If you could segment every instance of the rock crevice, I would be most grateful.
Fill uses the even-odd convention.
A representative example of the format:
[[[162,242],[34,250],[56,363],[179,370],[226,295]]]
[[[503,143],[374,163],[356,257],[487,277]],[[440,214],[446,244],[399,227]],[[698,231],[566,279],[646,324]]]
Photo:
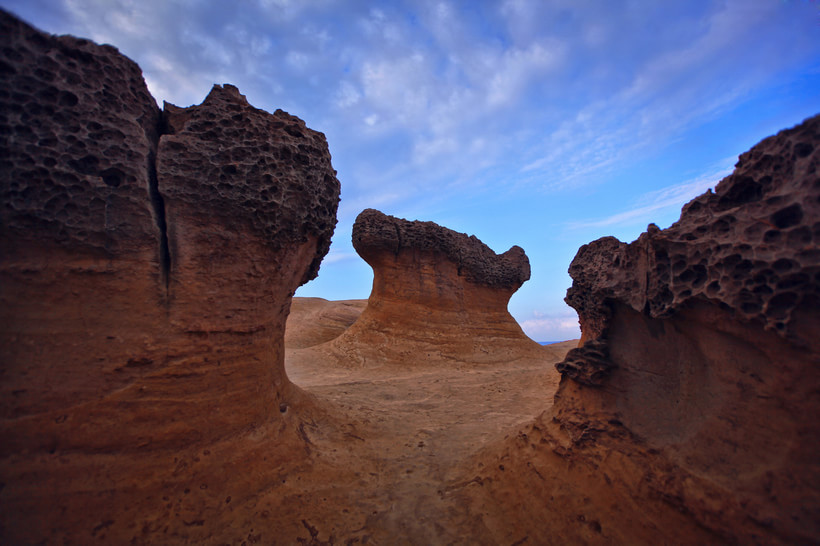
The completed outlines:
[[[287,379],[284,368],[284,328],[294,290],[316,275],[334,229],[340,190],[324,136],[281,110],[271,114],[252,107],[233,85],[215,86],[202,104],[183,109],[166,104],[164,114],[150,95],[137,65],[113,48],[77,38],[44,34],[0,10],[0,64],[7,84],[0,93],[0,143],[5,153],[0,162],[0,362],[4,363],[0,380],[0,543],[67,542],[92,535],[109,542],[208,542],[218,533],[248,521],[250,508],[240,501],[281,482],[278,474],[304,463],[309,454],[301,427],[320,411],[313,401]],[[185,525],[219,496],[237,501],[210,511],[208,526]],[[181,498],[177,514],[158,511],[156,498]],[[138,529],[132,522],[151,520],[157,527]]]

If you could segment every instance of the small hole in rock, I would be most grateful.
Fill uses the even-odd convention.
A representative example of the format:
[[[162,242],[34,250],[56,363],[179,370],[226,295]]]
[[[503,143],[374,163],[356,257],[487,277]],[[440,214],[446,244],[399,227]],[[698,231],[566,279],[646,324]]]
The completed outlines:
[[[116,168],[110,168],[101,172],[100,174],[105,184],[111,187],[117,187],[123,182],[125,178],[125,174],[120,170]]]
[[[771,216],[771,221],[777,228],[782,229],[797,225],[803,220],[803,212],[801,207],[799,204],[795,203],[778,211]]]

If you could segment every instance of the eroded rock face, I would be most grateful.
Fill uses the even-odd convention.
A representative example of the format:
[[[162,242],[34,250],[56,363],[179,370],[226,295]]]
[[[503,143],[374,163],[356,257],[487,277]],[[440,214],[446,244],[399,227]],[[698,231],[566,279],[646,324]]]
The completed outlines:
[[[307,129],[301,120],[279,111],[272,115],[252,107],[232,86],[216,86],[202,105],[181,109],[168,105],[163,116],[148,92],[138,66],[109,46],[41,33],[3,12],[0,66],[9,83],[2,91],[2,244],[0,268],[0,483],[0,541],[18,543],[106,540],[114,543],[198,541],[247,535],[256,517],[247,501],[307,460],[308,446],[299,428],[314,407],[287,379],[283,363],[283,329],[294,289],[315,275],[334,229],[339,187],[323,135]]]
[[[360,214],[353,226],[353,246],[374,270],[373,288],[367,306],[358,320],[341,336],[332,342],[339,354],[354,355],[359,366],[369,363],[420,363],[447,360],[463,362],[485,362],[541,355],[542,348],[525,336],[507,310],[510,297],[530,276],[529,263],[522,248],[514,247],[499,256],[475,237],[455,232],[431,222],[407,221],[368,208]]]
[[[569,269],[574,282],[566,301],[578,311],[585,341],[556,367],[564,374],[552,411],[522,430],[517,439],[500,445],[483,458],[483,468],[505,467],[506,472],[489,472],[487,495],[501,503],[518,487],[534,483],[524,503],[531,507],[542,501],[543,512],[510,514],[494,506],[492,517],[515,529],[545,527],[571,541],[612,541],[616,543],[812,543],[820,540],[820,423],[813,416],[820,414],[820,340],[820,173],[820,119],[819,115],[767,139],[741,156],[734,173],[684,207],[679,221],[664,231],[653,226],[629,245],[608,236],[581,248]],[[477,495],[473,509],[487,509],[482,496]]]
[[[324,343],[338,337],[358,319],[367,304],[367,300],[353,300],[331,301],[320,298],[308,297],[294,297],[288,317],[285,338],[285,349],[303,349]]]
[[[251,231],[267,246],[275,248],[316,239],[318,253],[300,281],[304,283],[316,277],[321,259],[327,253],[334,227],[339,188],[324,135],[306,127],[303,121],[280,110],[272,114],[252,107],[235,86],[216,85],[201,105],[183,108],[166,103],[164,111],[165,131],[160,146],[158,172],[168,218],[170,243],[173,251],[178,246],[184,249],[188,240],[180,241],[185,235],[179,225],[190,226],[190,231],[206,229],[209,222],[224,226],[236,232]],[[208,259],[220,259],[221,250],[202,248]],[[201,243],[206,247],[213,244],[213,237],[201,237]],[[330,188],[336,191],[316,191],[317,188]]]
[[[25,252],[29,242],[47,241],[59,248],[79,249],[103,255],[125,257],[148,250],[157,253],[159,238],[151,201],[145,197],[152,182],[148,167],[154,160],[158,140],[159,112],[143,81],[140,67],[110,46],[101,46],[69,36],[48,37],[4,12],[0,16],[4,46],[2,65],[4,83],[0,98],[0,107],[4,156],[2,185],[3,201],[2,221],[4,256]],[[83,85],[88,80],[94,81],[96,85]]]
[[[459,275],[471,284],[515,291],[530,278],[529,262],[522,248],[515,246],[499,256],[474,236],[470,236],[447,229],[432,222],[409,221],[386,215],[374,209],[366,209],[357,217],[353,230],[353,244],[358,253],[373,267],[391,255],[398,257],[404,253],[415,253],[421,255],[439,255],[456,265]]]
[[[605,327],[606,301],[618,300],[651,317],[669,316],[688,302],[697,299],[708,300],[732,310],[739,320],[760,322],[797,344],[808,342],[793,316],[798,308],[817,306],[820,256],[816,243],[820,233],[820,210],[816,150],[820,144],[818,117],[770,138],[740,156],[735,172],[709,191],[685,205],[680,221],[660,232],[654,225],[636,241],[628,245],[607,236],[581,248],[569,268],[574,283],[567,296],[567,302],[578,310],[581,318],[591,324],[587,338],[599,337]]]

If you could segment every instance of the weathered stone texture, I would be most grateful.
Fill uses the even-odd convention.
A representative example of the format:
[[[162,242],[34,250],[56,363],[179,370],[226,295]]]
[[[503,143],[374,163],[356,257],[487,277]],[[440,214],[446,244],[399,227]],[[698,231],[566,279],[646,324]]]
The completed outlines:
[[[710,191],[693,200],[684,207],[680,220],[668,229],[660,230],[653,226],[636,241],[628,245],[608,236],[582,247],[569,268],[574,283],[567,295],[567,302],[578,311],[583,325],[588,324],[583,338],[588,339],[602,335],[610,302],[619,301],[652,317],[667,317],[692,300],[706,300],[730,309],[739,320],[758,322],[797,343],[808,341],[792,327],[794,311],[799,308],[817,309],[820,305],[820,153],[820,119],[819,115],[798,126],[766,139],[740,157],[734,172]]]
[[[353,245],[362,258],[373,268],[374,280],[367,306],[356,322],[341,335],[316,351],[329,351],[331,358],[348,367],[377,366],[414,366],[437,365],[442,362],[479,364],[528,358],[544,358],[544,349],[527,337],[507,310],[510,297],[530,276],[529,262],[523,250],[516,246],[499,256],[475,237],[453,231],[431,222],[409,221],[390,216],[368,208],[358,216],[353,227]],[[316,357],[306,353],[298,356],[307,360]]]
[[[135,64],[112,47],[44,34],[2,12],[0,16],[0,69],[7,83],[0,92],[2,226],[0,259],[0,542],[16,544],[102,541],[114,543],[203,542],[247,536],[254,526],[256,499],[310,456],[301,426],[320,411],[285,375],[283,337],[292,294],[300,284],[315,276],[334,229],[339,189],[324,137],[285,112],[269,114],[251,107],[233,86],[216,86],[203,105],[182,109],[167,105],[164,121]],[[275,494],[266,502],[281,509]]]
[[[160,146],[158,174],[171,230],[179,217],[202,223],[215,222],[238,231],[250,229],[266,244],[274,247],[303,242],[312,236],[318,240],[317,257],[305,274],[302,283],[315,278],[321,259],[327,252],[334,227],[340,187],[330,162],[330,156],[324,135],[306,127],[303,121],[280,110],[271,115],[250,105],[236,87],[227,85],[214,87],[201,105],[181,108],[166,103],[164,112],[165,130]]]
[[[653,512],[670,523],[641,531],[646,540],[697,542],[703,530],[714,536],[706,541],[753,543],[811,543],[820,539],[819,422],[806,416],[820,414],[820,340],[820,172],[820,115],[764,140],[740,157],[734,173],[684,207],[680,220],[664,231],[653,225],[630,245],[607,236],[581,248],[569,268],[574,283],[565,300],[578,311],[584,343],[556,366],[563,374],[546,441],[560,450],[555,452],[579,468],[595,468],[596,474],[620,475],[621,484],[587,484],[591,488],[603,487],[612,498],[640,499],[640,514]],[[600,522],[630,542],[630,529],[619,529],[617,520],[629,515],[614,515],[601,505],[598,514],[609,514]],[[634,464],[617,463],[617,453],[627,453]],[[678,523],[674,514],[687,514]]]
[[[353,228],[353,244],[358,253],[370,264],[370,257],[383,252],[397,256],[403,251],[411,251],[441,254],[457,266],[458,273],[474,284],[517,290],[530,276],[529,262],[522,248],[515,246],[499,256],[474,236],[468,236],[440,226],[432,222],[410,221],[386,215],[374,209],[365,209],[357,218]]]
[[[114,48],[67,36],[46,36],[4,12],[0,12],[0,33],[4,37],[1,66],[3,81],[0,97],[0,140],[5,155],[0,161],[0,190],[3,206],[0,216],[3,246],[24,246],[24,241],[46,240],[66,247],[103,251],[109,254],[121,255],[149,247],[159,250],[159,235],[149,197],[152,165],[158,140],[159,110],[144,84],[140,68]]]

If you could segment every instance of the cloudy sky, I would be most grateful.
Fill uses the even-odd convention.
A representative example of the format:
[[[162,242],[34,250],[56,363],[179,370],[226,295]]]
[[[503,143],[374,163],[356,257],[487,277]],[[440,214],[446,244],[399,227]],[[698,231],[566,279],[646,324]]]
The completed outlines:
[[[272,111],[280,107],[326,134],[342,188],[338,228],[318,279],[301,288],[296,295],[334,299],[367,298],[373,274],[351,247],[351,228],[357,214],[368,206],[402,218],[428,220],[475,236],[499,253],[516,244],[525,248],[532,266],[532,278],[513,297],[509,309],[530,336],[539,341],[577,338],[577,316],[562,301],[571,281],[565,271],[579,246],[606,234],[633,241],[652,221],[665,228],[678,218],[681,206],[729,173],[738,155],[763,138],[820,111],[820,2],[804,0],[509,0],[505,1],[189,0],[0,0],[0,5],[47,32],[72,34],[114,45],[141,65],[154,98],[183,106],[201,102],[214,83],[235,83],[254,106]]]

